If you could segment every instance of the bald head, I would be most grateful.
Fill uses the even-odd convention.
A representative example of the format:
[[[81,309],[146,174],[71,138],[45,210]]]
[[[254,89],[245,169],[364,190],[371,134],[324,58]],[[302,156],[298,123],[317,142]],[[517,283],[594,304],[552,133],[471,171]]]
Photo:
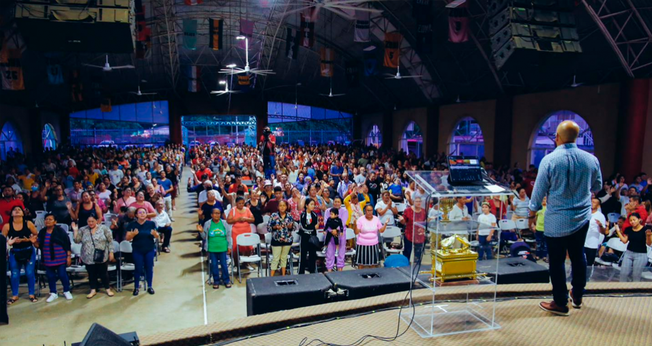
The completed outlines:
[[[573,121],[568,120],[560,123],[557,128],[557,137],[560,143],[558,144],[574,143],[579,135],[580,129],[579,125]]]

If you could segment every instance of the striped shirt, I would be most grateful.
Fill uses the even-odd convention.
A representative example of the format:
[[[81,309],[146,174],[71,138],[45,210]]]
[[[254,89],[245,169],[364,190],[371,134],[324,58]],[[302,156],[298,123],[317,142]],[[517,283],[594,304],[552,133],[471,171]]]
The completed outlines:
[[[46,232],[44,242],[43,255],[42,257],[44,261],[45,266],[52,267],[54,266],[65,265],[67,261],[67,254],[61,245],[54,243],[54,260],[51,259],[50,249],[51,233]]]
[[[588,222],[591,217],[591,192],[598,192],[602,187],[602,178],[599,161],[595,156],[578,148],[575,143],[559,145],[553,152],[543,158],[541,162],[530,202],[529,209],[533,211],[541,210],[543,198],[547,196],[547,208],[544,219],[546,237],[564,237],[572,234]]]

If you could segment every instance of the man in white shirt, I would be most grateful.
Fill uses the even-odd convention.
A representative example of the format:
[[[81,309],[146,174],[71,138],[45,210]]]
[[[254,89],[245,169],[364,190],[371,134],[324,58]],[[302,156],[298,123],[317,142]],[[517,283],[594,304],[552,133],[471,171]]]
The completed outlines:
[[[120,171],[118,168],[118,164],[113,164],[113,169],[108,172],[109,177],[112,184],[116,186],[121,181],[124,176],[124,174],[121,169]]]
[[[605,235],[609,234],[609,231],[606,227],[607,223],[604,215],[600,210],[601,201],[594,197],[591,201],[591,209],[592,213],[585,241],[584,248],[585,255],[586,257],[587,267],[593,266],[599,246],[603,242]],[[587,270],[587,280],[588,282],[591,272],[591,271]]]
[[[168,253],[170,252],[169,245],[170,247],[170,240],[172,232],[172,228],[171,226],[172,222],[169,216],[165,210],[165,204],[164,200],[160,199],[156,202],[156,216],[151,220],[156,224],[157,230],[162,236],[162,251]]]
[[[208,197],[207,195],[209,191],[214,191],[217,202],[218,201],[221,203],[223,200],[223,198],[219,191],[215,190],[213,185],[211,181],[207,180],[203,183],[204,186],[204,190],[199,193],[198,198],[198,203],[200,206],[207,201]]]
[[[494,233],[494,229],[497,223],[495,215],[492,214],[490,206],[488,202],[483,202],[481,207],[482,211],[482,214],[478,216],[477,220],[479,224],[477,233],[478,237],[479,244],[478,253],[478,260],[483,260],[484,254],[486,254],[486,259],[488,260],[492,259],[492,251],[490,243],[493,239]]]
[[[395,203],[392,202],[388,191],[382,193],[382,199],[377,202],[375,206],[376,211],[382,224],[389,222],[390,226],[395,224],[395,216],[398,215],[398,211],[396,207]]]
[[[457,202],[449,213],[447,218],[451,221],[466,221],[470,220],[468,209],[466,205],[466,197],[456,197]]]

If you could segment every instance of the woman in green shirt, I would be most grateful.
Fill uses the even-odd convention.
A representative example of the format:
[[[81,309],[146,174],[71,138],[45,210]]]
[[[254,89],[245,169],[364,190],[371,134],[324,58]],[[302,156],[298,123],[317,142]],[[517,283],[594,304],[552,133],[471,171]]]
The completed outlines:
[[[535,230],[536,244],[536,255],[537,259],[541,259],[546,263],[548,254],[547,251],[547,246],[544,234],[544,220],[545,214],[547,207],[547,201],[545,196],[542,201],[542,208],[536,214]]]
[[[203,240],[207,238],[205,245],[205,249],[209,254],[211,262],[211,272],[213,276],[213,288],[218,290],[220,281],[227,289],[232,287],[229,277],[227,261],[227,256],[231,253],[232,240],[231,229],[226,227],[221,218],[221,210],[216,208],[211,211],[211,219],[204,223],[203,227],[197,224],[197,228]],[[221,279],[219,269],[218,264],[221,266]]]

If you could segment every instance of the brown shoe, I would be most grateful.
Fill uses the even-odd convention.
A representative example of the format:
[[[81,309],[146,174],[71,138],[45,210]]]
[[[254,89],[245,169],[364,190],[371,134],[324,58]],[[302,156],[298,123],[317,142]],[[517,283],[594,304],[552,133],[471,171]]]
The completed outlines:
[[[581,309],[582,305],[582,299],[578,299],[576,300],[573,295],[573,290],[570,290],[570,300],[573,307],[573,308],[577,309]]]
[[[557,305],[554,301],[553,301],[549,303],[547,302],[542,302],[538,305],[543,310],[557,315],[564,316],[569,316],[569,309],[567,306],[561,307]]]

